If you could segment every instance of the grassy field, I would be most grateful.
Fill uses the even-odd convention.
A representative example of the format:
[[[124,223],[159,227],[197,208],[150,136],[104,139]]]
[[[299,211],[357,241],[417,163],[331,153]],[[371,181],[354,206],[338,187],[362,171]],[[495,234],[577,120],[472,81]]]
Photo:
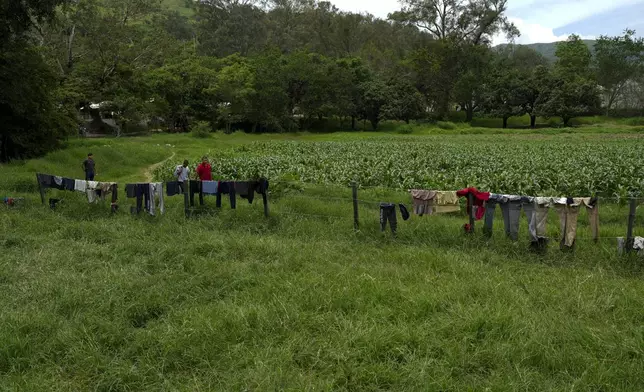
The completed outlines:
[[[111,217],[107,203],[89,206],[80,194],[59,193],[65,200],[55,212],[41,206],[35,187],[36,170],[80,178],[80,162],[88,151],[95,153],[99,179],[123,182],[144,180],[153,165],[173,155],[177,162],[206,154],[245,157],[247,143],[298,140],[303,142],[430,141],[440,138],[455,144],[481,140],[491,143],[567,143],[573,140],[602,147],[627,140],[641,150],[644,140],[637,129],[588,127],[571,130],[505,131],[482,135],[464,130],[416,130],[410,135],[359,133],[279,135],[217,135],[203,141],[186,135],[161,135],[147,138],[72,140],[66,148],[40,159],[0,167],[0,195],[27,196],[24,206],[0,211],[0,389],[33,391],[250,390],[379,390],[458,391],[463,390],[644,391],[644,259],[617,255],[615,237],[625,235],[628,206],[611,202],[601,203],[601,242],[592,243],[585,213],[581,213],[578,246],[574,252],[560,252],[554,240],[543,254],[528,251],[526,220],[522,217],[521,240],[515,244],[504,238],[500,213],[491,240],[479,233],[465,235],[461,227],[467,218],[462,214],[399,221],[399,237],[379,233],[377,201],[410,202],[404,191],[392,189],[360,189],[360,232],[354,233],[350,189],[342,185],[272,184],[271,217],[264,219],[261,203],[238,202],[238,210],[216,210],[212,198],[189,219],[184,218],[181,199],[169,198],[167,215],[130,217],[125,211],[132,202],[121,198],[121,213]],[[550,214],[548,235],[558,236],[557,216]],[[638,209],[638,225],[644,216]]]

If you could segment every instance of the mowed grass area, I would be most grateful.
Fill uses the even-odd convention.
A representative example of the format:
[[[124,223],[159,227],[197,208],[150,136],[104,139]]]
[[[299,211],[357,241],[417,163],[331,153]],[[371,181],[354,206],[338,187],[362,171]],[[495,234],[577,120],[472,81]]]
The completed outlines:
[[[261,205],[238,200],[238,210],[215,210],[213,198],[186,220],[180,198],[167,198],[168,212],[164,217],[130,216],[125,212],[132,201],[121,198],[121,213],[111,217],[108,203],[89,206],[78,193],[59,193],[65,200],[55,212],[41,206],[35,190],[35,170],[79,177],[80,162],[89,148],[95,155],[101,180],[141,181],[149,166],[174,154],[177,161],[252,141],[285,140],[361,140],[395,136],[367,133],[312,135],[217,135],[203,141],[183,135],[166,135],[147,138],[72,141],[67,148],[41,159],[0,167],[0,193],[28,197],[23,208],[0,209],[0,384],[8,390],[44,391],[67,390],[128,391],[153,390],[557,390],[644,390],[644,259],[617,255],[614,237],[625,235],[628,205],[603,203],[601,207],[601,242],[590,242],[586,215],[582,211],[576,252],[561,252],[553,242],[545,253],[528,252],[526,221],[522,217],[521,240],[515,244],[504,238],[500,213],[493,238],[463,234],[464,214],[400,220],[398,238],[379,232],[376,201],[410,202],[405,192],[379,189],[359,190],[361,231],[354,234],[349,187],[274,184],[270,218],[264,218]],[[580,128],[575,134],[489,135],[501,144],[507,138],[567,140],[571,138],[605,144],[608,136]],[[557,236],[558,220],[553,211],[549,220],[548,235]],[[642,210],[638,210],[638,234],[643,235]],[[453,141],[469,139],[466,135],[447,135]],[[609,137],[641,139],[617,132]],[[425,138],[422,134],[394,138]]]

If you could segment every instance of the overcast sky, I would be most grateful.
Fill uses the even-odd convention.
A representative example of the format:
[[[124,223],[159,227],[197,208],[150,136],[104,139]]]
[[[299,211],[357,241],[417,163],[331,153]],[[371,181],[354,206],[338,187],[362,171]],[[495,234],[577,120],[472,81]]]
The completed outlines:
[[[517,39],[517,43],[536,43],[553,42],[566,39],[568,35],[575,33],[585,38],[593,38],[603,35],[620,35],[625,28],[636,29],[638,37],[644,35],[644,0],[508,0],[509,9],[508,16],[521,31],[521,37]],[[397,0],[331,0],[337,7],[343,10],[357,12],[367,12],[382,18],[386,18],[388,13],[398,10],[400,6]],[[505,40],[499,36],[494,43],[501,43]]]

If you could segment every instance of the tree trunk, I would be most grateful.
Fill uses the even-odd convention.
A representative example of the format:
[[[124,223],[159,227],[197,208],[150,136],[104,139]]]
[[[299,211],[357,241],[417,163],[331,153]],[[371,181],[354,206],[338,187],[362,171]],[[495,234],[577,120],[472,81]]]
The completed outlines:
[[[466,109],[466,122],[470,123],[473,119],[473,112],[474,108],[472,104],[471,103],[467,103],[469,104],[465,105]]]
[[[507,129],[508,118],[507,116],[503,116],[503,129]]]
[[[356,120],[355,116],[351,116],[351,130],[355,130],[356,124]]]
[[[406,124],[410,124],[410,119],[408,118],[406,118],[405,121]]]
[[[373,119],[371,120],[370,120],[373,130],[376,131],[378,127],[379,121],[378,119]]]
[[[530,115],[530,125],[531,129],[535,129],[536,125],[536,115]]]
[[[571,118],[569,117],[562,117],[563,121],[563,125],[564,127],[568,127],[569,126],[569,122]]]

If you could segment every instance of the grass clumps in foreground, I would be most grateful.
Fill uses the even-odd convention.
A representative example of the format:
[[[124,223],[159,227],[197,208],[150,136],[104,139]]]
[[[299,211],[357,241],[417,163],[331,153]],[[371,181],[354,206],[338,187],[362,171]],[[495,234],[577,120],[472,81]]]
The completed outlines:
[[[271,195],[271,218],[264,219],[261,204],[240,203],[237,211],[213,209],[214,199],[206,198],[207,210],[186,221],[180,199],[167,199],[168,213],[163,217],[128,216],[126,200],[121,201],[122,213],[111,217],[108,205],[87,206],[81,195],[69,193],[57,212],[39,206],[38,196],[28,193],[25,209],[0,209],[0,301],[0,385],[8,389],[32,391],[81,390],[474,390],[596,390],[635,391],[644,389],[644,265],[640,258],[617,257],[612,237],[623,235],[628,206],[602,205],[602,240],[598,245],[588,241],[589,229],[583,212],[580,217],[579,245],[574,253],[560,253],[554,243],[544,255],[527,252],[526,221],[522,220],[521,240],[515,245],[504,238],[500,212],[493,239],[462,234],[463,215],[417,218],[401,223],[397,240],[379,232],[377,205],[360,204],[361,232],[353,232],[350,190],[341,186],[305,187]],[[176,146],[176,156],[198,156],[238,138],[199,140],[185,136],[119,141],[151,158],[168,156],[164,141]],[[360,200],[408,202],[405,192],[360,189]],[[35,164],[63,169],[48,157],[39,162],[0,168],[22,177],[22,168]],[[126,178],[147,168],[132,160],[132,168],[105,168]],[[557,216],[550,215],[548,235],[557,236]]]

